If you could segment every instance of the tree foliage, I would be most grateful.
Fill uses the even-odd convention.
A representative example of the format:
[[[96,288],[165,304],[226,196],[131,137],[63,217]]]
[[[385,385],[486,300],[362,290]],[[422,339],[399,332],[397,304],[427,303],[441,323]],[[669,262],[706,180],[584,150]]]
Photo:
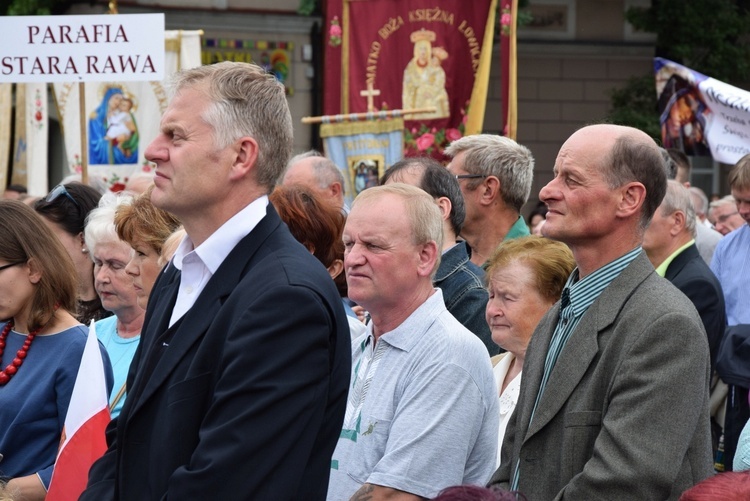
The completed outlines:
[[[0,0],[0,15],[18,16],[23,15],[57,15],[64,14],[70,7],[74,3],[86,3],[90,2],[93,6],[93,0]]]
[[[640,77],[631,78],[623,88],[613,90],[611,96],[612,108],[607,118],[609,122],[622,125],[628,125],[641,130],[660,142],[661,135],[657,109],[656,93],[653,73]]]
[[[723,81],[742,80],[750,77],[750,15],[744,1],[732,0],[706,0],[696,1],[674,0],[653,0],[651,8],[631,7],[626,13],[626,18],[636,29],[657,34],[656,55],[669,59],[712,77]]]
[[[750,14],[748,10],[749,0],[652,0],[651,8],[631,7],[626,11],[626,18],[636,29],[657,34],[655,55],[677,62],[706,75],[727,82],[746,80],[750,75]],[[623,88],[614,90],[611,95],[612,108],[608,116],[610,122],[637,127],[660,141],[660,132],[655,85],[653,72],[644,76],[631,79]]]

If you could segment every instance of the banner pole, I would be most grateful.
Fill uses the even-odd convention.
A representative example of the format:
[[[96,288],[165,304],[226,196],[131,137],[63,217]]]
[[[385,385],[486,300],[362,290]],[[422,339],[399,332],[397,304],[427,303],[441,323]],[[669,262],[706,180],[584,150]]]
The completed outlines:
[[[400,110],[394,110],[370,112],[335,115],[320,116],[314,117],[303,117],[300,121],[304,124],[333,123],[364,120],[377,120],[393,118],[397,118],[402,116],[423,113],[434,113],[436,110],[435,106]]]
[[[88,185],[88,154],[86,130],[85,97],[85,82],[79,82],[79,120],[81,143],[81,180],[83,184]]]

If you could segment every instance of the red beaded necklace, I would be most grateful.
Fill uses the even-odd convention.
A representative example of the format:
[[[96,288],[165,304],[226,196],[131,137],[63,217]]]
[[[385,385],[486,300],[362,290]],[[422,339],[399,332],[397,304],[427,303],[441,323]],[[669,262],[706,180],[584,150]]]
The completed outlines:
[[[0,373],[0,386],[7,384],[14,374],[15,375],[22,364],[35,337],[42,329],[42,327],[29,333],[22,347],[17,351],[16,356],[11,363],[6,366]],[[14,324],[13,320],[9,320],[5,327],[0,335],[0,361],[6,346],[6,340]]]

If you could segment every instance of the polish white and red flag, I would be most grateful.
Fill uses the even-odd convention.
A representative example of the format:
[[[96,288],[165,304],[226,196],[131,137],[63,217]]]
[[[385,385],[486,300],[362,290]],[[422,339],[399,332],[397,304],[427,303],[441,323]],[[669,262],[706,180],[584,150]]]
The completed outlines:
[[[93,322],[92,322],[76,379],[64,425],[61,443],[46,499],[46,501],[65,501],[77,499],[86,487],[90,466],[106,452],[105,430],[110,420],[107,389],[104,366]]]

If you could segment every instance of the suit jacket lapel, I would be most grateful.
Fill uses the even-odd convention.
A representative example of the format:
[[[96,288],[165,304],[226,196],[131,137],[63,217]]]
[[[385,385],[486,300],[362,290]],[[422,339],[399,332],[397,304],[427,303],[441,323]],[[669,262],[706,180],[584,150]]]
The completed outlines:
[[[551,374],[544,392],[525,436],[525,441],[546,425],[558,414],[586,373],[599,350],[599,334],[613,324],[625,304],[634,291],[654,270],[643,251],[601,294],[585,313],[560,354]],[[538,390],[543,372],[547,349],[534,355],[533,362],[534,372],[532,376],[535,380],[533,388]],[[556,305],[554,318],[548,315],[545,319],[549,323],[543,326],[550,339],[557,323],[559,309]],[[530,406],[532,410],[536,397],[534,393]],[[545,347],[549,347],[549,340],[546,340]],[[524,367],[524,379],[526,376],[526,367]]]
[[[700,257],[696,246],[693,244],[675,257],[668,267],[665,274],[665,279],[672,281],[695,256]]]
[[[545,360],[552,336],[557,324],[560,308],[559,300],[542,319],[535,330],[526,354],[523,368],[519,401],[519,405],[516,410],[518,427],[519,436],[526,437],[539,387],[543,376]],[[527,429],[523,429],[523,424],[527,424]],[[515,442],[520,449],[520,441]]]
[[[269,204],[266,215],[251,232],[236,245],[208,282],[193,306],[186,313],[171,341],[148,380],[131,413],[135,413],[162,385],[195,343],[202,339],[225,300],[234,289],[250,267],[253,257],[262,244],[279,225],[281,221],[273,207]],[[149,329],[150,342],[152,343],[167,329],[171,311],[170,307],[158,325],[160,330],[156,331]]]

